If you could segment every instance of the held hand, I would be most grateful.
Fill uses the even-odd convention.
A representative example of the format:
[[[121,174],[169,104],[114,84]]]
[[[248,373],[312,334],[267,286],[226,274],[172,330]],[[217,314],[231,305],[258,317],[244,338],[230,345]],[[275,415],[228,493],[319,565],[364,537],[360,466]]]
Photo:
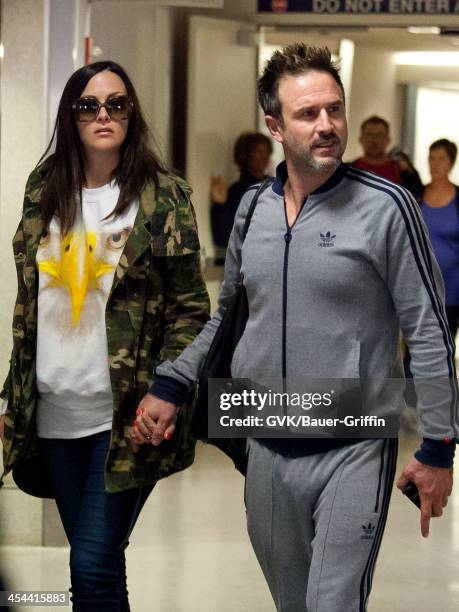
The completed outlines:
[[[401,491],[411,480],[417,487],[419,492],[421,503],[421,532],[423,537],[428,537],[429,533],[430,519],[433,517],[440,517],[448,502],[448,498],[452,491],[453,481],[453,468],[439,468],[423,464],[413,457],[403,471],[397,482],[397,486]]]
[[[174,404],[165,401],[149,393],[147,393],[140,403],[136,412],[137,416],[131,429],[131,441],[133,446],[134,452],[137,452],[140,444],[150,443],[157,447],[165,438],[167,440],[171,438],[175,430],[177,408]]]
[[[212,176],[211,179],[210,192],[212,201],[219,204],[225,204],[228,194],[228,187],[224,180],[219,176]]]

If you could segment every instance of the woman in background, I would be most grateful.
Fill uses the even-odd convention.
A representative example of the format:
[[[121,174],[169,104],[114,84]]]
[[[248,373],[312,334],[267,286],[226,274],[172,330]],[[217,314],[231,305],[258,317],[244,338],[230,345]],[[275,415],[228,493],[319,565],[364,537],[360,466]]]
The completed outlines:
[[[251,186],[266,178],[266,172],[273,150],[271,139],[264,134],[255,132],[247,132],[239,135],[234,148],[234,160],[240,171],[240,176],[238,181],[234,183],[228,188],[221,177],[212,177],[211,188],[212,205],[211,210],[211,224],[213,238],[216,246],[226,249],[233,225],[236,211],[243,194]]]
[[[456,144],[446,139],[440,139],[431,144],[429,151],[429,167],[432,181],[425,187],[421,204],[422,214],[427,225],[437,260],[440,266],[445,285],[446,297],[446,312],[452,336],[454,339],[457,333],[459,318],[459,191],[457,186],[451,182],[449,176],[456,160],[457,154],[457,148]]]
[[[189,185],[165,169],[148,145],[148,132],[134,87],[122,67],[107,60],[82,67],[69,78],[61,97],[52,141],[27,183],[22,216],[13,244],[19,284],[13,323],[14,342],[9,374],[2,392],[4,403],[0,432],[3,441],[5,472],[22,473],[21,483],[26,492],[54,498],[70,545],[71,592],[74,610],[85,612],[127,612],[129,608],[124,551],[140,511],[157,480],[192,464],[195,446],[189,435],[189,411],[185,408],[169,428],[161,446],[148,445],[137,451],[127,434],[153,382],[155,365],[167,358],[175,359],[208,321],[209,300],[200,269],[199,245]],[[44,464],[35,479],[31,468]],[[53,143],[56,151],[47,157]]]

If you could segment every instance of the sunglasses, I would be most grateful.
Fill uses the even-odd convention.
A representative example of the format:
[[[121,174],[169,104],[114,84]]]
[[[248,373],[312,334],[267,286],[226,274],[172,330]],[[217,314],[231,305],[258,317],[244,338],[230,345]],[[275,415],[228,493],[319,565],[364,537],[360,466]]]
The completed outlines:
[[[72,108],[77,122],[89,122],[96,119],[102,107],[104,108],[109,116],[112,120],[121,120],[129,118],[132,111],[133,104],[129,97],[125,95],[121,95],[110,98],[103,103],[99,102],[95,97],[82,97],[78,99],[73,103]]]

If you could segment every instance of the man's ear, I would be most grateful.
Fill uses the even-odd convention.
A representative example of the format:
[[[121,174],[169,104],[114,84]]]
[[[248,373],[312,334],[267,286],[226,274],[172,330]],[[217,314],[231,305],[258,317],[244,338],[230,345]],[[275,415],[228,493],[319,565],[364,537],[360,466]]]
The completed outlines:
[[[265,123],[271,135],[277,142],[281,143],[283,142],[282,129],[280,120],[279,120],[274,117],[270,115],[265,115]]]

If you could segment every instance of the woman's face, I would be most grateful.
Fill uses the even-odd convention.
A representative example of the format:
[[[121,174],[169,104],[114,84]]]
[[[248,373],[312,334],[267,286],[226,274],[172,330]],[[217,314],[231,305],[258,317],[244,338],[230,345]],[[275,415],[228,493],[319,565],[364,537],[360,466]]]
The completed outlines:
[[[448,176],[452,168],[452,164],[447,152],[443,147],[439,147],[434,149],[429,152],[429,156],[428,160],[429,164],[430,172],[432,180],[436,180],[448,178]]]
[[[88,121],[76,121],[78,132],[85,151],[101,152],[108,152],[112,153],[119,150],[126,136],[129,123],[129,115],[121,119],[112,119],[105,108],[101,107],[96,118]],[[121,78],[113,72],[106,70],[95,74],[88,82],[80,97],[87,97],[96,98],[99,103],[104,103],[109,99],[127,95],[126,88]]]
[[[259,143],[251,149],[248,159],[248,168],[249,172],[255,176],[263,176],[270,161],[271,154],[269,146],[263,143]]]

